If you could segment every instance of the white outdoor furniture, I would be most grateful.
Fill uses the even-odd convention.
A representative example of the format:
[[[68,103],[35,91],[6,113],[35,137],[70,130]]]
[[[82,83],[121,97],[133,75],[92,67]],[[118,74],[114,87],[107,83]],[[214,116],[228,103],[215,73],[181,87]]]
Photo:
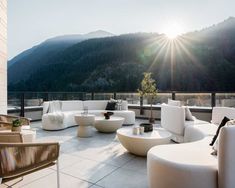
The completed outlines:
[[[219,124],[222,120],[224,116],[229,116],[227,117],[235,119],[235,108],[215,107],[212,112],[212,121],[213,123],[189,125],[185,127],[184,138],[185,143],[172,145],[163,145],[154,147],[149,150],[147,157],[147,168],[149,187],[152,188],[206,188],[233,188],[235,184],[235,180],[234,176],[235,172],[235,155],[234,151],[235,139],[235,127],[226,127],[222,128],[219,141],[218,157],[211,155],[212,151],[212,147],[209,144],[215,134]]]
[[[99,116],[95,118],[95,127],[99,132],[108,133],[116,132],[116,130],[122,127],[124,120],[124,118],[120,117],[111,116],[110,119],[106,119],[102,116]]]
[[[21,133],[23,140],[24,143],[30,143],[35,142],[36,138],[36,130],[32,129],[28,129],[28,128],[25,129],[23,128],[20,133]]]
[[[36,138],[36,130],[31,129],[30,126],[22,126],[21,129],[20,134],[22,135],[23,143],[31,143],[35,142]],[[13,132],[10,130],[3,130],[0,132]]]
[[[107,100],[94,100],[86,101],[75,100],[71,101],[56,101],[44,102],[43,104],[42,129],[49,130],[58,130],[73,126],[78,124],[74,121],[74,116],[77,114],[81,114],[83,111],[85,106],[86,107],[88,108],[88,112],[89,114],[93,114],[96,116],[101,116],[102,114],[103,113],[107,111],[105,109],[108,102]],[[123,124],[127,125],[131,125],[135,123],[135,112],[133,111],[128,110],[128,106],[127,101],[122,101],[121,110],[116,110],[112,111],[114,114],[114,116],[122,117],[125,119],[124,120]],[[59,108],[61,104],[61,109],[57,109]],[[57,104],[59,103],[60,105]]]
[[[95,115],[88,114],[86,115],[75,115],[74,118],[78,125],[79,125],[78,127],[77,136],[80,137],[91,137],[93,132],[92,131],[92,127],[94,127],[95,119]]]
[[[175,142],[182,143],[184,142],[184,137],[185,129],[186,127],[201,124],[207,124],[210,122],[199,120],[194,117],[194,121],[186,121],[185,108],[180,106],[173,106],[164,104],[164,105],[161,106],[161,127],[162,127],[166,130],[172,133],[172,138]]]
[[[117,130],[117,135],[119,140],[124,147],[130,152],[136,155],[142,156],[146,156],[149,149],[153,147],[154,146],[164,144],[169,144],[171,141],[171,133],[161,128],[153,128],[155,129],[151,132],[149,132],[142,134],[138,135],[134,135],[132,129],[134,128],[132,127],[125,127]]]

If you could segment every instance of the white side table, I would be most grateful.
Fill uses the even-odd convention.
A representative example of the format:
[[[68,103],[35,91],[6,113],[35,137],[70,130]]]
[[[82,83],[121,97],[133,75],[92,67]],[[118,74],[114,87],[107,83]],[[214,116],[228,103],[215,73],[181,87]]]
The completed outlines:
[[[95,122],[95,115],[91,115],[91,114],[86,115],[78,114],[80,115],[75,115],[74,117],[77,124],[79,125],[78,128],[77,136],[80,137],[91,137],[92,135],[92,127],[94,126]]]

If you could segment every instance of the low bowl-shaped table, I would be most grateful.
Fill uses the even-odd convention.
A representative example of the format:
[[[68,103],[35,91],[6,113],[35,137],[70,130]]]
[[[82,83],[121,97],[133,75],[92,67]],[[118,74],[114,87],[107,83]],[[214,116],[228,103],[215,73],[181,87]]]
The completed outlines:
[[[107,133],[111,133],[116,132],[116,130],[122,127],[124,120],[124,118],[115,116],[111,116],[110,119],[105,119],[104,117],[100,116],[99,116],[95,118],[95,128],[100,132]]]
[[[167,131],[161,128],[153,128],[155,129],[151,132],[149,132],[142,134],[138,135],[134,135],[132,129],[134,128],[132,127],[125,127],[117,130],[117,135],[120,142],[129,152],[139,156],[146,156],[148,151],[153,147],[157,145],[167,144],[171,143],[171,139],[172,135]]]

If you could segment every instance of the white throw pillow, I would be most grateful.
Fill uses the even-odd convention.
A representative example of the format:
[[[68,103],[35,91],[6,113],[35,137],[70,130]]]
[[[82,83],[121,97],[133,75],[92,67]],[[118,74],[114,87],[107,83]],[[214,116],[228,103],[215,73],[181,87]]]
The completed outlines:
[[[183,106],[185,109],[185,119],[189,121],[194,121],[194,119],[190,110],[188,106]]]
[[[61,112],[62,106],[62,102],[58,100],[54,101],[50,101],[49,104],[49,112],[52,113],[57,112]]]
[[[179,108],[181,105],[181,101],[177,100],[174,100],[168,99],[168,105],[174,106],[178,106]]]
[[[219,134],[212,148],[213,148],[214,152],[211,154],[217,155],[217,153],[219,145],[219,141],[220,133]],[[234,126],[235,126],[235,119],[228,121],[225,126],[227,127]]]

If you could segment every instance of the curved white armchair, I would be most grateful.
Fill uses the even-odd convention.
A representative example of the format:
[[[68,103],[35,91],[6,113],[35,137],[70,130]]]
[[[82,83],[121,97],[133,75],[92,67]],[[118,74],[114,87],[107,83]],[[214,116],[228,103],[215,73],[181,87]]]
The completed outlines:
[[[184,136],[185,124],[185,109],[182,107],[166,105],[162,105],[161,110],[161,126],[168,131],[172,133],[173,137],[172,138],[173,140],[180,143],[184,141],[183,136]]]
[[[234,149],[235,145],[235,126],[229,127],[224,127],[221,129],[219,141],[218,156],[211,155],[212,151],[212,147],[209,145],[218,127],[216,124],[206,123],[208,124],[199,124],[192,126],[186,126],[184,138],[188,143],[169,145],[156,146],[149,150],[147,158],[148,179],[150,188],[228,188],[234,188],[235,182],[235,153]],[[213,109],[212,120],[216,123],[220,122],[224,115],[234,119],[234,108],[220,108]],[[221,114],[216,117],[219,113],[221,109]]]

